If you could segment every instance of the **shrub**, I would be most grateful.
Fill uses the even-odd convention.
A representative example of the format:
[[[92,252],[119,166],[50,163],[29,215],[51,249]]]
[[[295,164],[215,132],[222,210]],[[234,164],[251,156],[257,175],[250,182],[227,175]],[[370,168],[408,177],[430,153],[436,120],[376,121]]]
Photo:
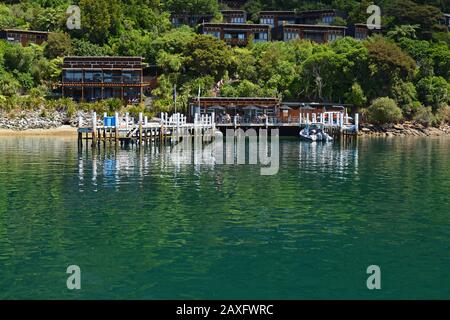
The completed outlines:
[[[105,100],[109,110],[109,112],[113,112],[118,111],[123,107],[123,103],[121,99],[116,98]]]
[[[413,119],[417,122],[423,125],[428,126],[432,125],[433,124],[435,120],[435,116],[434,115],[431,107],[425,107],[421,106],[416,112]]]
[[[392,99],[387,97],[382,97],[384,98],[379,98],[373,101],[371,106],[367,110],[367,116],[369,121],[373,123],[380,124],[394,123],[399,121],[403,118],[401,109],[397,106],[396,102]]]

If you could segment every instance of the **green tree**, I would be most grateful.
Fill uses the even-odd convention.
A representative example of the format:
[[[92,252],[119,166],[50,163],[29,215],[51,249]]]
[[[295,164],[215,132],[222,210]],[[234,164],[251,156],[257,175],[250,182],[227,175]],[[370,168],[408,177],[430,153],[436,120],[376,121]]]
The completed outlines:
[[[450,84],[442,77],[438,77],[434,76],[421,79],[417,84],[417,90],[420,101],[426,106],[431,106],[434,113],[435,113],[441,108],[447,105],[449,101]]]
[[[380,124],[396,123],[402,120],[402,112],[393,99],[387,97],[383,97],[377,99],[372,102],[371,106],[367,109],[366,113],[368,118],[370,122]]]
[[[80,0],[79,4],[81,11],[81,26],[89,40],[100,45],[106,43],[110,35],[117,35],[121,26],[122,16],[124,12],[120,4],[122,3],[118,0]]]
[[[51,33],[49,34],[47,42],[45,46],[44,51],[45,56],[49,59],[53,59],[60,56],[72,55],[73,53],[72,42],[69,35],[66,33],[58,32],[60,33]]]
[[[379,37],[365,44],[368,50],[369,60],[369,78],[365,83],[365,91],[372,97],[382,96],[384,94],[392,92],[392,86],[401,79],[404,81],[410,81],[413,79],[416,68],[416,63],[411,57],[400,49],[397,45]]]
[[[185,54],[187,71],[191,73],[193,77],[210,75],[213,76],[216,80],[220,80],[223,76],[231,63],[231,50],[225,43],[211,36],[196,35],[193,40],[193,41],[188,44]]]

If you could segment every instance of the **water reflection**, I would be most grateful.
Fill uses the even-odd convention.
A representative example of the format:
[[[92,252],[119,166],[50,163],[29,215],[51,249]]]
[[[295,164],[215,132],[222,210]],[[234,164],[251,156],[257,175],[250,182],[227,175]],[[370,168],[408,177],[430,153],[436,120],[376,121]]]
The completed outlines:
[[[358,172],[358,164],[359,160],[358,155],[358,149],[357,142],[335,144],[337,143],[307,142],[299,142],[299,166],[302,168],[313,168],[313,170],[321,172],[332,172],[343,177],[350,171],[357,175]]]
[[[280,139],[280,170],[276,176],[260,176],[259,165],[221,165],[217,159],[205,157],[204,163],[194,164],[194,155],[172,145],[160,147],[151,144],[142,149],[89,148],[78,150],[76,140],[37,138],[0,138],[0,298],[74,298],[65,288],[67,263],[81,264],[85,281],[79,298],[170,298],[191,299],[214,298],[221,299],[371,298],[364,286],[365,266],[375,263],[382,265],[396,279],[391,288],[380,293],[385,298],[441,298],[447,296],[450,278],[446,271],[449,264],[450,218],[448,214],[450,181],[450,139],[421,139],[359,140],[358,145],[312,144],[292,139]],[[237,155],[231,145],[225,145],[233,158]]]
[[[94,193],[98,190],[99,184],[104,187],[119,187],[123,181],[134,178],[134,183],[141,184],[145,177],[151,175],[157,170],[162,174],[177,174],[191,170],[197,177],[202,171],[206,172],[213,171],[222,166],[230,165],[234,167],[239,156],[239,147],[234,144],[218,141],[209,143],[200,143],[194,146],[181,142],[177,144],[165,145],[149,144],[142,148],[126,149],[116,148],[84,149],[78,153],[78,172],[80,193],[84,191],[86,182],[92,184]],[[281,163],[289,162],[296,157],[300,170],[332,173],[343,178],[351,174],[358,174],[358,149],[357,144],[342,144],[299,142],[290,141],[281,143],[280,158]],[[250,152],[258,153],[258,146],[247,145],[245,151],[245,161],[244,168],[257,168],[256,162],[249,164],[251,157]],[[225,150],[225,156],[218,157],[217,149]],[[228,162],[223,164],[224,158],[229,158]]]

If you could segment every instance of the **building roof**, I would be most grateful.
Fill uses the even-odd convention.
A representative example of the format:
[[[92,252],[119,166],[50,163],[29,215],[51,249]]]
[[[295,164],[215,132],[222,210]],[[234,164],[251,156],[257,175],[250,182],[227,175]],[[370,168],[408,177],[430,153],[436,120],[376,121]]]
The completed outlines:
[[[64,59],[73,60],[121,60],[144,60],[144,58],[139,56],[65,56]]]
[[[327,29],[338,29],[342,30],[349,29],[345,26],[339,26],[327,25],[323,25],[317,24],[319,25],[303,24],[285,24],[284,27],[295,28],[308,28]]]
[[[2,31],[7,32],[17,32],[24,33],[41,34],[48,34],[51,32],[45,31],[28,30],[20,29],[2,29]]]
[[[269,28],[272,26],[265,24],[256,24],[238,23],[202,23],[203,26],[218,27],[240,28],[246,29],[257,28]]]

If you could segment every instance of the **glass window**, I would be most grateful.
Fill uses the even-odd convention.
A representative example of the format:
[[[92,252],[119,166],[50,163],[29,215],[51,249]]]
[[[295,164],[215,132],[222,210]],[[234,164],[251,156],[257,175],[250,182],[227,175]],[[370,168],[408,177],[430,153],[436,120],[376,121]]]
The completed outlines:
[[[84,80],[85,82],[96,83],[101,83],[102,81],[102,74],[101,70],[90,70],[88,71],[84,71]]]
[[[104,70],[103,76],[105,84],[106,83],[118,83],[122,82],[122,72],[119,70]]]
[[[124,70],[122,74],[124,83],[140,83],[141,75],[140,77],[140,72],[137,70]]]
[[[207,31],[203,34],[214,36],[212,37],[215,37],[220,39],[220,32],[218,31]]]
[[[269,25],[274,26],[274,19],[272,18],[261,18],[260,21],[261,24],[265,24]]]
[[[65,70],[63,74],[63,78],[64,82],[82,82],[83,76],[82,70]]]
[[[230,21],[232,22],[230,23],[245,23],[245,19],[242,17],[232,17]]]
[[[334,18],[333,16],[325,16],[322,18],[322,22],[325,24],[331,24],[333,22]]]

